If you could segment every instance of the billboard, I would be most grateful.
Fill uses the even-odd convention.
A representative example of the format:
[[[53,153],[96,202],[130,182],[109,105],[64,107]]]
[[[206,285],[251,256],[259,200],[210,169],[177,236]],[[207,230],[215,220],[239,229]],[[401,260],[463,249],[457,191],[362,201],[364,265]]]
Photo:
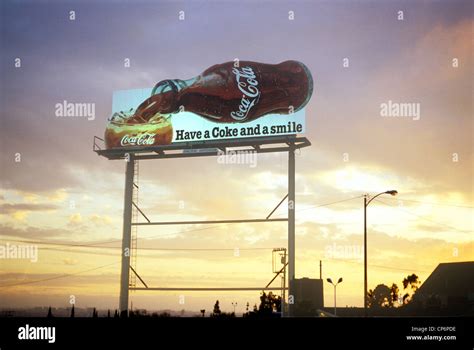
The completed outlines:
[[[300,134],[305,132],[305,107],[311,96],[314,85],[310,72],[302,63],[295,61],[286,61],[276,65],[239,61],[212,66],[197,77],[187,80],[163,80],[151,88],[116,91],[113,95],[112,116],[109,120],[105,133],[105,141],[108,149],[115,148],[146,147],[166,145],[184,142],[263,137]]]

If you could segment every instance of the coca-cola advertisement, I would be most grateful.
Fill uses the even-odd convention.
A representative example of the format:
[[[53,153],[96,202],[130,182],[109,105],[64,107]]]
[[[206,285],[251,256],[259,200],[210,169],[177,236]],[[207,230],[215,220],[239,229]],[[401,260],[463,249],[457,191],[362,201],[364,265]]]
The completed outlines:
[[[99,350],[243,348],[256,349],[294,344],[288,349],[331,347],[339,349],[474,349],[474,272],[474,0],[0,0],[0,350],[29,348]]]
[[[183,142],[301,134],[305,132],[305,113],[304,108],[313,94],[314,84],[312,75],[308,68],[301,62],[289,60],[276,64],[268,64],[250,61],[237,60],[214,65],[195,77],[187,80],[173,79],[160,80],[153,88],[123,90],[114,92],[113,97],[112,116],[109,118],[105,133],[105,141],[107,148],[159,146]]]

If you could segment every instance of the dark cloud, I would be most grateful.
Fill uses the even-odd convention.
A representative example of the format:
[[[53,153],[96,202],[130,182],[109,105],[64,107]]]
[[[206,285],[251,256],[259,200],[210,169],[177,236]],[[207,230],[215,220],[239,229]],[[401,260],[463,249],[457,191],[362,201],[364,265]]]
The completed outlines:
[[[80,275],[70,276],[62,278],[56,278],[62,276],[54,273],[40,273],[36,274],[32,273],[4,273],[0,274],[0,278],[2,281],[0,288],[6,286],[44,279],[48,281],[32,284],[33,285],[43,285],[59,287],[64,286],[65,281],[67,281],[67,285],[72,286],[76,284],[82,287],[88,285],[101,285],[114,283],[118,283],[118,279],[119,277],[117,272],[111,273],[114,269],[118,271],[117,265],[113,265],[108,268],[109,273],[104,273],[100,271],[96,273],[91,273],[87,275]],[[70,271],[61,275],[77,272],[78,268],[68,264]],[[24,285],[28,287],[28,284]]]
[[[37,239],[39,238],[44,239],[57,237],[63,235],[67,230],[63,229],[47,228],[39,228],[33,227],[19,228],[15,228],[11,226],[7,225],[0,225],[0,233],[4,236],[8,236],[25,238],[32,239]]]
[[[27,203],[21,204],[22,203],[17,204],[13,204],[8,203],[4,204],[0,204],[0,213],[3,214],[10,214],[19,211],[47,211],[54,210],[58,209],[58,206],[50,204],[31,204]]]
[[[393,95],[406,90],[407,82],[416,89],[420,85],[412,84],[410,72],[405,72],[404,67],[426,64],[403,56],[403,67],[396,63],[401,53],[418,50],[417,45],[436,23],[448,29],[469,16],[469,1],[459,1],[454,4],[410,4],[406,10],[415,21],[405,21],[402,31],[397,21],[386,21],[387,17],[394,16],[399,7],[396,3],[373,6],[361,4],[291,3],[297,19],[291,23],[287,19],[288,3],[273,4],[271,11],[266,4],[252,3],[252,11],[244,11],[239,2],[226,2],[222,4],[193,2],[184,6],[170,2],[130,4],[122,3],[95,4],[91,2],[73,4],[77,14],[76,22],[68,21],[67,16],[71,5],[58,3],[48,6],[43,4],[6,2],[2,10],[3,28],[1,50],[5,58],[2,62],[1,107],[1,181],[4,188],[31,191],[44,191],[82,186],[74,170],[78,167],[101,171],[105,175],[124,171],[121,167],[96,156],[91,149],[92,136],[103,134],[105,122],[111,111],[111,97],[114,90],[152,86],[156,81],[168,78],[188,78],[198,74],[211,65],[238,57],[273,63],[292,58],[305,62],[313,72],[316,83],[315,95],[307,108],[308,134],[314,145],[304,151],[297,170],[302,173],[341,163],[342,153],[348,152],[352,160],[377,164],[423,177],[428,181],[437,179],[449,189],[469,189],[472,171],[461,164],[455,169],[439,158],[458,150],[465,165],[471,159],[465,140],[469,140],[468,128],[463,129],[462,117],[450,125],[454,129],[444,135],[442,124],[388,123],[370,115],[370,108],[376,112],[379,101],[373,95],[373,91],[389,92],[378,75],[399,78],[393,88]],[[464,74],[444,85],[443,96],[420,96],[437,98],[438,105],[423,104],[431,109],[441,106],[457,114],[467,114],[457,107],[470,102],[469,74]],[[96,103],[96,120],[55,118],[54,104],[63,101]],[[422,51],[424,60],[434,52],[459,50],[439,49],[447,44],[441,41],[437,47]],[[444,137],[446,142],[438,149],[438,158],[427,157],[434,143],[439,143]],[[349,55],[352,67],[348,70],[341,69],[340,59]],[[182,171],[181,165],[167,161],[167,166],[175,173]],[[22,57],[22,69],[13,68],[12,62],[15,57]],[[177,15],[182,8],[186,13],[186,21],[177,21]],[[123,67],[124,57],[131,58],[132,65],[128,70]],[[15,153],[21,153],[22,163],[14,163]],[[253,26],[240,23],[258,23],[258,34]],[[208,16],[213,18],[212,23],[201,21]],[[385,31],[375,38],[373,32],[381,32],[381,27]],[[236,11],[240,17],[239,23],[235,22]],[[328,158],[322,161],[321,154],[327,154]],[[315,45],[307,45],[309,37]],[[435,82],[430,85],[436,89],[439,84]],[[463,60],[469,66],[469,56]],[[109,20],[103,25],[104,16]],[[458,181],[452,181],[453,173]]]

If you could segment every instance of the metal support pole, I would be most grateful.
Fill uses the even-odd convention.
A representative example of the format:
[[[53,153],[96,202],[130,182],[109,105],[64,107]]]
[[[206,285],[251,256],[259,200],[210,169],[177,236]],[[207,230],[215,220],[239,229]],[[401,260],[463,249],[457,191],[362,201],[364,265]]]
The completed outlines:
[[[364,316],[366,317],[368,316],[368,312],[367,305],[368,290],[367,263],[367,195],[364,195]]]
[[[282,317],[285,317],[286,315],[286,301],[285,303],[286,297],[286,292],[285,294],[286,288],[286,268],[288,264],[287,261],[287,251],[285,248],[284,253],[284,257],[285,267],[283,271],[283,287],[282,294],[281,309],[281,313]]]
[[[294,292],[295,266],[295,158],[294,147],[290,147],[288,159],[288,254],[289,288],[288,297],[292,299],[289,305],[289,312],[288,314],[290,317],[294,315],[294,303],[296,302]]]
[[[125,181],[124,202],[123,225],[122,250],[121,278],[120,297],[119,308],[121,317],[128,317],[129,285],[129,280],[131,245],[132,203],[134,175],[134,167],[135,159],[133,154],[129,154],[128,160],[126,164],[126,176]]]

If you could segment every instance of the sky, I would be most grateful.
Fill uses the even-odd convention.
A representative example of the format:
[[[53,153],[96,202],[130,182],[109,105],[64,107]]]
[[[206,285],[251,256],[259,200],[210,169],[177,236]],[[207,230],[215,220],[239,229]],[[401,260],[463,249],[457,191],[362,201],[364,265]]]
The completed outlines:
[[[189,79],[215,64],[240,59],[274,64],[290,59],[306,63],[314,78],[314,93],[306,108],[306,137],[313,143],[296,154],[296,277],[319,278],[319,263],[322,259],[324,278],[344,277],[337,293],[338,306],[362,306],[363,302],[363,195],[397,189],[398,197],[382,196],[370,204],[368,211],[369,288],[395,282],[400,286],[404,277],[415,272],[423,282],[439,263],[474,260],[473,227],[473,102],[472,70],[473,4],[469,1],[186,1],[101,1],[2,1],[0,8],[1,41],[0,128],[0,244],[36,244],[39,260],[0,259],[0,307],[68,306],[73,295],[77,307],[118,308],[125,162],[107,160],[92,151],[93,136],[102,137],[111,112],[113,91],[151,87],[163,78]],[[202,225],[139,228],[137,270],[150,286],[162,287],[265,286],[272,278],[272,248],[287,247],[286,223]],[[258,156],[256,168],[243,164],[220,164],[213,158],[143,161],[139,164],[139,206],[153,220],[264,218],[287,192],[287,154],[266,154]],[[132,292],[134,308],[188,310],[210,309],[218,298],[222,309],[243,312],[247,303],[258,303],[258,292],[233,293],[227,292]],[[64,101],[95,104],[95,119],[56,117],[55,105]],[[390,102],[416,104],[421,108],[419,118],[381,116],[381,104]],[[332,306],[332,287],[324,285],[325,306]],[[286,217],[284,205],[273,215]]]

